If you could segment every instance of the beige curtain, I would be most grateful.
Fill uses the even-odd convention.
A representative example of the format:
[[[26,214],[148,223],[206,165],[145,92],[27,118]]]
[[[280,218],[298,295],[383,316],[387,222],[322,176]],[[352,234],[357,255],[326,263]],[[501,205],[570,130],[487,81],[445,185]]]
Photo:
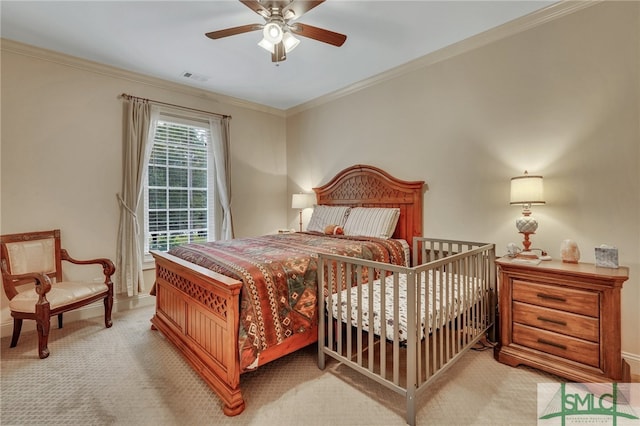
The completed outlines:
[[[215,228],[213,236],[215,240],[228,240],[233,238],[234,234],[231,210],[230,147],[230,136],[229,127],[230,117],[210,117],[209,122],[211,137],[210,151],[215,169],[216,199],[216,206],[221,213],[221,220],[215,220]]]
[[[116,292],[133,296],[144,290],[144,286],[142,265],[143,255],[140,245],[140,232],[137,214],[144,186],[145,177],[157,121],[158,111],[145,100],[134,98],[124,98],[123,169],[122,191],[118,195],[120,210],[120,220],[118,234],[116,260]]]

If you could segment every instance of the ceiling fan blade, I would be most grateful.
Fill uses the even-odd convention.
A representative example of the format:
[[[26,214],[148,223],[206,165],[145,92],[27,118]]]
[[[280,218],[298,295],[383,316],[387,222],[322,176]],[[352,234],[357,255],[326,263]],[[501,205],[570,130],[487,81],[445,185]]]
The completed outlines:
[[[205,34],[208,38],[215,39],[231,36],[248,32],[259,30],[263,28],[263,25],[259,24],[249,24],[247,25],[239,26],[216,31],[209,32]]]
[[[266,18],[270,17],[270,11],[263,5],[257,0],[240,0],[240,2],[251,9],[255,12]]]
[[[288,5],[284,7],[283,11],[283,15],[286,16],[286,12],[290,10],[295,14],[292,19],[300,18],[303,14],[314,8],[324,2],[326,0],[319,0],[311,1],[303,0],[297,1],[299,0],[294,0]]]
[[[281,62],[285,60],[286,60],[286,52],[283,41],[274,46],[274,51],[272,54],[272,62],[276,62],[274,63]]]
[[[292,32],[298,35],[310,38],[339,47],[343,45],[346,40],[347,36],[339,33],[305,24],[300,23],[296,23],[289,26]]]

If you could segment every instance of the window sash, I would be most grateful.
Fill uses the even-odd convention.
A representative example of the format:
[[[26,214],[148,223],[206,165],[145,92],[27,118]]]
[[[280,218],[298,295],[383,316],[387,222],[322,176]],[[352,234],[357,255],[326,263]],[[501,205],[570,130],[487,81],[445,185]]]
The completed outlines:
[[[184,118],[161,114],[157,127],[151,155],[145,177],[144,206],[144,244],[145,256],[152,250],[166,251],[174,246],[190,242],[203,242],[212,240],[214,231],[214,164],[211,152],[211,136],[208,123]]]

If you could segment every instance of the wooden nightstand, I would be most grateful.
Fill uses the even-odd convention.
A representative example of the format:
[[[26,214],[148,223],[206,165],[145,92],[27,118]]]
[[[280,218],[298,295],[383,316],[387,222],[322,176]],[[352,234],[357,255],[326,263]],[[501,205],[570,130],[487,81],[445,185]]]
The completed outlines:
[[[630,382],[630,367],[621,357],[621,335],[620,292],[623,284],[628,278],[628,268],[608,269],[585,263],[571,264],[554,261],[544,261],[537,265],[527,265],[515,262],[508,257],[495,260],[498,266],[500,329],[499,343],[494,350],[494,356],[498,361],[511,366],[526,365],[546,371],[576,382]]]

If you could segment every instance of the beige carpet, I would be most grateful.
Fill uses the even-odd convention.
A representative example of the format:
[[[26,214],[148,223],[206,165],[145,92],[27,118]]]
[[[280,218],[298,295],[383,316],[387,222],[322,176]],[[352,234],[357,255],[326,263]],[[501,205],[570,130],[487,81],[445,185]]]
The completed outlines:
[[[9,337],[1,340],[0,421],[2,425],[307,425],[404,425],[404,401],[400,396],[332,361],[323,372],[317,368],[315,345],[276,361],[241,377],[247,409],[239,416],[232,418],[223,416],[219,400],[159,332],[150,330],[151,307],[115,314],[112,329],[104,329],[101,318],[67,323],[62,330],[53,329],[49,341],[50,357],[42,361],[37,358],[37,337],[35,332],[24,332],[16,348],[9,349]],[[541,382],[559,382],[559,378],[525,367],[513,368],[497,363],[489,351],[471,351],[435,381],[419,401],[417,424],[424,425],[536,424],[536,383]]]

